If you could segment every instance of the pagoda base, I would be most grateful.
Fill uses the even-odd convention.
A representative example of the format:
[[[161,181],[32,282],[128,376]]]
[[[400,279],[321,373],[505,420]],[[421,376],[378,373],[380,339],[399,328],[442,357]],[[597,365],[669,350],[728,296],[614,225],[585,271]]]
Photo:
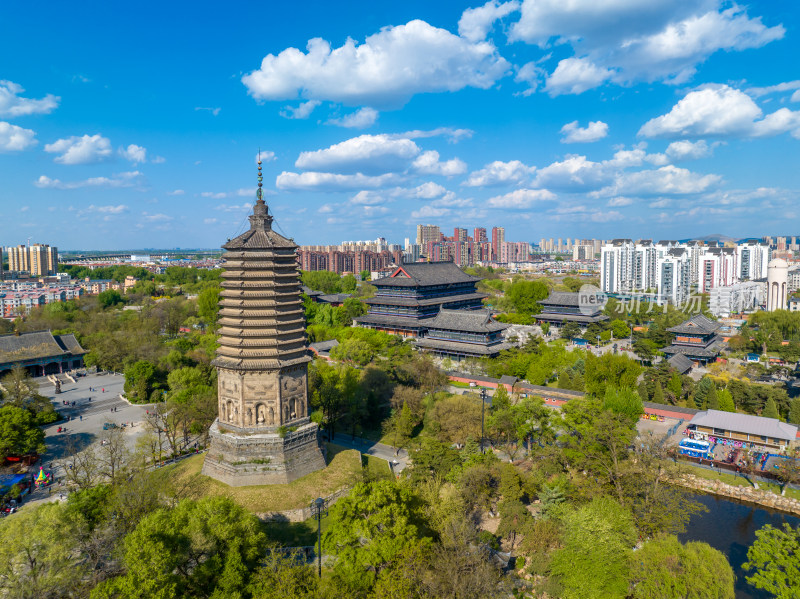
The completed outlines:
[[[282,438],[277,432],[236,432],[225,426],[220,427],[217,419],[210,428],[210,448],[205,458],[201,473],[231,486],[286,484],[327,466],[319,440],[317,423],[304,422],[292,431],[287,431]]]

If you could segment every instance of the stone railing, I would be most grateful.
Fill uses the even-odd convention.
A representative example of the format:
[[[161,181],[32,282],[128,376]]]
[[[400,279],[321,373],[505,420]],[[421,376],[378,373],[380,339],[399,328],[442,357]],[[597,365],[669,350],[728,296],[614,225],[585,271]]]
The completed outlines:
[[[268,522],[304,522],[312,517],[311,509],[310,505],[305,507],[291,510],[257,513],[255,515],[262,520]],[[353,487],[345,487],[324,498],[328,505],[332,505],[340,498],[350,493]]]
[[[720,481],[706,479],[690,474],[685,474],[680,479],[673,481],[678,485],[702,492],[729,498],[791,514],[800,515],[800,500],[775,494],[769,491],[748,487],[732,485]]]

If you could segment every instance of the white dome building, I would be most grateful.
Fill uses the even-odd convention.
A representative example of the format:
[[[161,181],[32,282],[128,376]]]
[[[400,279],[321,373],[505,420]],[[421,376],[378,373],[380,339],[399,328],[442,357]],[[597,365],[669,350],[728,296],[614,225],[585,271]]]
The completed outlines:
[[[787,310],[788,280],[788,273],[789,267],[786,261],[778,258],[770,261],[768,265],[767,280],[767,311],[783,310]]]

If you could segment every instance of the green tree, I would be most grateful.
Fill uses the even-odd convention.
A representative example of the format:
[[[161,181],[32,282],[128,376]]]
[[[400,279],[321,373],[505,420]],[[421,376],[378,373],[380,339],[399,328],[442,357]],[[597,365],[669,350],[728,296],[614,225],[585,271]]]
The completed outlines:
[[[632,549],[636,542],[636,534],[631,513],[609,497],[600,497],[579,508],[567,510],[561,516],[563,527],[563,547],[553,554],[551,570],[561,583],[564,599],[622,599],[628,595]]]
[[[707,395],[706,401],[708,409],[719,410],[719,402],[717,390],[715,385],[712,385]]]
[[[577,323],[569,322],[563,326],[560,331],[560,337],[564,339],[570,340],[577,338],[581,333],[581,328]]]
[[[681,377],[679,373],[673,372],[667,384],[667,389],[673,394],[676,399],[680,399],[683,391]]]
[[[479,437],[481,428],[481,403],[479,397],[472,395],[449,395],[437,400],[429,412],[427,419],[431,429],[440,440],[454,443],[463,444],[468,437]]]
[[[371,272],[368,270],[363,270],[359,273],[361,281],[369,281],[371,278]]]
[[[86,574],[83,560],[76,558],[74,545],[70,542],[73,531],[71,524],[64,517],[64,504],[46,504],[35,508],[31,507],[12,517],[4,518],[0,523],[0,593],[6,597],[18,599],[38,599],[46,597],[81,596],[81,592],[71,595],[78,590],[78,584],[82,576]]]
[[[549,334],[550,330],[550,324],[546,322],[542,322],[540,325],[543,335],[547,336]]]
[[[632,563],[632,582],[634,599],[734,599],[734,573],[725,555],[719,551],[702,542],[690,542],[683,546],[675,536],[667,535],[648,541],[636,553],[636,558]]]
[[[549,294],[549,290],[545,284],[539,281],[530,281],[519,279],[511,283],[506,292],[505,297],[515,312],[527,315],[537,314],[542,311],[539,301],[547,298]]]
[[[357,281],[354,275],[349,274],[341,278],[341,286],[342,292],[347,293],[352,293],[356,290],[357,286]]]
[[[722,389],[717,393],[718,397],[719,410],[730,412],[734,412],[736,411],[733,398],[731,392],[726,389]]]
[[[663,389],[657,381],[654,387],[653,397],[652,398],[653,403],[664,404],[665,402],[664,394]]]
[[[796,397],[791,401],[789,413],[789,422],[796,425],[800,425],[800,397]]]
[[[103,308],[107,308],[115,306],[118,304],[123,302],[122,298],[120,294],[117,290],[109,289],[102,292],[98,295],[98,301],[99,305]]]
[[[217,320],[219,311],[220,289],[216,285],[205,289],[198,294],[197,302],[198,314],[202,320],[209,324],[214,324]]]
[[[214,497],[197,500],[182,500],[174,509],[160,509],[146,516],[125,539],[123,557],[126,573],[101,584],[91,594],[92,599],[118,598],[165,599],[169,597],[239,597],[249,582],[250,574],[256,569],[263,558],[266,539],[257,518],[227,498]]]
[[[634,388],[642,367],[633,360],[623,355],[615,355],[611,353],[605,353],[599,358],[590,353],[586,355],[585,368],[585,378],[586,392],[599,397],[604,397],[607,385],[618,388]]]
[[[620,319],[616,319],[610,322],[610,327],[613,334],[614,338],[621,339],[629,337],[631,333],[631,330],[627,323]]]
[[[31,412],[25,409],[10,405],[0,407],[0,461],[9,456],[19,456],[31,453],[44,453],[46,449],[44,432],[38,427],[35,418]]]
[[[155,365],[150,361],[140,360],[125,370],[125,379],[124,390],[132,402],[139,403],[144,403],[150,400],[150,397],[157,381],[157,374]]]
[[[280,547],[274,547],[267,554],[260,565],[252,574],[247,591],[253,599],[309,599],[317,596],[318,586],[318,579],[313,567],[305,561],[305,556],[300,553],[287,555]]]
[[[747,552],[748,561],[741,566],[745,572],[753,571],[752,575],[746,577],[747,581],[757,588],[767,591],[779,599],[794,599],[800,596],[800,527],[793,528],[788,524],[784,524],[782,529],[766,525],[756,532],[756,539]]]
[[[650,399],[647,387],[647,383],[643,380],[638,387],[638,393],[640,398],[642,402],[650,401]]]
[[[348,496],[341,499],[331,508],[329,525],[324,535],[323,546],[338,556],[332,572],[342,595],[345,590],[354,593],[364,593],[370,589],[382,572],[396,566],[404,554],[411,549],[429,546],[430,540],[422,504],[418,497],[407,487],[388,480],[357,484]]]
[[[766,401],[763,410],[761,414],[762,417],[769,418],[779,419],[779,415],[776,403],[773,397],[770,396]]]
[[[603,406],[605,410],[610,410],[615,413],[624,415],[631,419],[633,422],[637,421],[644,411],[642,401],[637,392],[630,389],[617,389],[610,386],[606,388],[606,393]]]

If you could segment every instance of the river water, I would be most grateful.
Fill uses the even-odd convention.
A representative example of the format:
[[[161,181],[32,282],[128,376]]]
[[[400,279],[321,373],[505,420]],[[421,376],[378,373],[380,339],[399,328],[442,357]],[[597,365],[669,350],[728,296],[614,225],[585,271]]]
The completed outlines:
[[[702,541],[723,552],[731,563],[736,577],[735,590],[737,599],[768,599],[774,596],[750,585],[745,579],[745,574],[740,567],[747,559],[747,550],[755,539],[755,532],[766,524],[779,528],[785,522],[793,526],[800,524],[800,517],[792,516],[710,495],[698,494],[695,498],[708,508],[707,512],[694,515],[687,526],[687,531],[678,537],[683,541]]]

